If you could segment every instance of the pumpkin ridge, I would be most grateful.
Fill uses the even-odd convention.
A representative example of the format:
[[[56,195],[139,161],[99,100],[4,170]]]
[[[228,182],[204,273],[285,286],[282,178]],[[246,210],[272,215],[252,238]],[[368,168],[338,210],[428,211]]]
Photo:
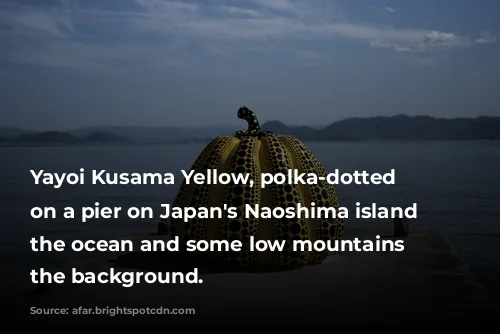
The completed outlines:
[[[301,150],[297,146],[295,140],[297,140],[294,136],[282,135],[277,137],[281,142],[289,154],[291,159],[293,168],[297,170],[300,173],[315,173],[316,171],[308,165],[308,156]],[[308,239],[314,242],[314,241],[325,238],[321,238],[321,228],[322,220],[319,218],[313,218],[310,217],[302,219],[306,220],[308,227]],[[307,185],[298,183],[298,187],[303,200],[302,204],[303,204],[310,208],[311,202],[315,202],[315,192],[314,194],[315,185]],[[320,262],[328,255],[327,251],[320,252],[314,251],[309,251],[307,259],[307,264],[314,264]]]
[[[269,157],[270,148],[272,145],[269,138],[265,137],[262,140],[261,156],[262,154],[261,165],[261,170],[273,174],[275,173],[273,166],[271,162],[272,158]],[[267,240],[277,240],[278,233],[275,219],[262,219],[260,238]],[[261,202],[255,204],[259,204],[262,207],[268,207],[273,208],[276,202],[273,198],[273,194],[275,191],[275,185],[267,185],[262,191]],[[280,255],[269,251],[261,255],[265,264],[276,265],[281,266]]]
[[[223,137],[217,137],[212,140],[202,151],[192,165],[190,170],[200,170],[208,157],[213,154],[213,152],[220,143],[221,141],[228,140]],[[186,180],[183,181],[174,200],[172,204],[173,207],[183,207],[188,205],[188,203],[192,197],[193,191],[193,185],[186,184]],[[167,223],[168,225],[171,236],[182,236],[181,230],[183,230],[183,223],[181,219],[169,219],[167,220],[163,219],[162,221]]]
[[[228,206],[237,208],[237,217],[233,218],[224,217],[221,221],[222,226],[221,231],[221,239],[231,241],[238,240],[242,242],[242,247],[240,251],[236,252],[225,252],[224,255],[229,264],[240,269],[254,267],[256,262],[257,253],[249,251],[249,240],[250,236],[256,237],[259,232],[259,222],[257,218],[249,217],[245,217],[245,204],[260,203],[260,186],[255,186],[235,184],[227,184],[222,198]],[[260,178],[260,170],[257,152],[258,148],[258,141],[255,137],[247,136],[241,138],[240,144],[232,158],[230,163],[228,172],[236,174],[244,174],[248,173],[253,178]]]
[[[290,136],[283,136],[282,141],[286,142],[289,149],[293,154],[298,162],[298,169],[299,173],[312,173],[321,176],[321,174],[317,167],[313,162],[314,158],[311,152],[302,145],[296,137]],[[312,201],[318,207],[324,206],[328,207],[332,205],[328,200],[328,198],[324,198],[323,192],[325,185],[323,185],[321,181],[317,184],[309,185],[299,185],[306,202],[310,208]],[[309,235],[311,241],[321,240],[325,241],[331,239],[330,230],[331,225],[328,218],[324,217],[309,218],[311,228]],[[319,252],[315,251],[309,259],[309,264],[314,264],[321,263],[328,255],[328,250]]]
[[[334,207],[338,214],[339,204],[335,189],[331,184],[323,181],[318,181],[317,185],[313,185],[317,194],[316,204],[322,204],[326,207]],[[344,229],[344,223],[342,219],[337,217],[338,218],[328,218],[322,220],[322,230],[321,234],[323,240],[340,239],[343,237]],[[318,177],[326,177],[327,173],[323,167],[309,149],[296,138],[295,137],[292,141],[300,151],[303,151],[309,161],[308,165],[314,170]]]
[[[219,166],[217,170],[217,174],[226,173],[229,171],[232,160],[232,157],[236,154],[242,142],[238,139],[230,136],[231,140],[228,145],[226,149],[222,154]],[[221,197],[226,190],[227,185],[219,183],[211,185],[209,200],[207,206],[208,207],[218,207],[224,204],[224,201],[221,200]],[[219,237],[219,235],[216,236]]]
[[[219,174],[228,171],[232,158],[239,148],[241,143],[239,139],[232,137],[228,137],[230,140],[225,148],[218,153],[214,152],[219,155],[217,170]],[[217,183],[218,184],[206,185],[208,188],[208,195],[205,202],[201,203],[200,206],[209,208],[214,207],[224,209],[224,199],[223,195],[228,185],[221,184]],[[220,219],[216,217],[217,218],[209,218],[203,219],[205,226],[205,240],[219,240],[222,232],[222,225]]]
[[[269,161],[268,155],[269,149],[269,144],[268,139],[270,138],[266,136],[257,141],[259,146],[258,155],[259,166],[260,174],[258,182],[259,182],[260,194],[260,201],[252,204],[257,204],[261,207],[268,207],[273,208],[272,189],[268,187],[262,188],[260,182],[261,173],[272,173],[272,165]],[[273,219],[260,218],[258,240],[275,240],[275,223]],[[264,268],[270,267],[271,268],[276,268],[276,265],[279,264],[279,254],[268,250],[263,252],[258,252],[256,257],[259,261],[261,267]]]
[[[222,155],[232,138],[228,136],[216,138],[209,143],[206,150],[203,150],[199,157],[190,169],[196,172],[202,172],[208,169],[218,169]],[[186,184],[184,183],[179,193],[178,200],[175,201],[173,206],[198,208],[206,205],[210,187],[204,184]],[[198,240],[204,240],[207,229],[207,224],[206,220],[198,218],[194,218],[187,222],[181,219],[170,219],[173,228],[182,243],[191,239]]]
[[[273,240],[286,241],[286,247],[284,251],[275,255],[280,266],[284,269],[292,269],[302,267],[306,265],[308,255],[308,251],[292,250],[293,240],[308,240],[308,228],[307,221],[301,218],[271,218],[273,230]],[[284,209],[288,207],[295,207],[299,203],[304,203],[298,185],[294,184],[278,184],[274,183],[269,186],[270,202],[270,208],[280,207]],[[286,175],[289,169],[293,168],[289,154],[281,142],[275,137],[267,137],[265,141],[267,145],[266,154],[267,162],[273,174],[282,173]]]
[[[208,170],[218,170],[222,162],[226,152],[232,139],[226,136],[221,138],[210,155],[209,155],[200,169],[196,169],[196,172],[202,172]],[[208,224],[208,220],[205,218],[194,217],[188,222],[184,224],[184,231],[186,235],[186,239],[205,240],[207,236]],[[193,184],[193,195],[188,206],[196,208],[204,207],[208,207],[208,203],[210,198],[210,193],[214,185],[202,183],[203,184]]]

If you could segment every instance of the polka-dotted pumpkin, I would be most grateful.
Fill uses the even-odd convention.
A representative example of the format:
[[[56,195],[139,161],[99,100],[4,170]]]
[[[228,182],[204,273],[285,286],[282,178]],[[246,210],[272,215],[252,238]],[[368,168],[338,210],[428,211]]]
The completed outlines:
[[[221,136],[212,140],[201,153],[191,168],[197,172],[203,172],[209,169],[217,169],[219,173],[250,173],[255,183],[253,187],[233,184],[223,185],[212,185],[182,184],[173,206],[186,207],[224,207],[224,204],[238,208],[238,218],[210,219],[195,218],[186,223],[181,219],[172,219],[160,223],[160,231],[178,237],[182,240],[240,240],[243,245],[241,252],[210,252],[205,254],[210,260],[227,263],[234,269],[249,271],[256,270],[273,270],[292,269],[320,263],[326,258],[327,252],[292,251],[291,240],[332,240],[342,238],[344,230],[343,221],[339,219],[328,218],[308,219],[267,219],[245,218],[244,209],[246,204],[258,204],[262,207],[288,207],[300,204],[309,208],[312,201],[318,206],[339,207],[334,189],[330,184],[320,182],[316,185],[272,184],[261,190],[260,183],[260,173],[287,173],[289,169],[297,169],[302,173],[315,173],[319,176],[326,176],[326,172],[307,147],[295,137],[284,135],[275,135],[271,132],[261,130],[255,114],[245,106],[238,110],[238,117],[247,121],[249,126],[247,131],[238,131],[235,136]],[[285,251],[280,252],[249,252],[249,236],[254,236],[256,240],[287,240]]]

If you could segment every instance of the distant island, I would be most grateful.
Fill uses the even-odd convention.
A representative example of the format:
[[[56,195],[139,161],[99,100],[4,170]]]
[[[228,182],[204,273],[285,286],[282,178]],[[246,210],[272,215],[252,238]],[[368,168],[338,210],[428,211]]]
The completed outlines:
[[[400,140],[500,140],[500,117],[493,117],[485,116],[474,118],[457,118],[449,119],[426,116],[416,116],[398,115],[396,116],[382,116],[366,118],[350,118],[335,122],[321,129],[315,129],[305,126],[290,126],[278,121],[267,122],[262,127],[273,132],[294,135],[304,140],[317,141],[335,141]]]
[[[52,131],[46,131],[48,132],[30,133],[25,133],[13,138],[0,137],[0,143],[10,145],[20,145],[24,146],[28,145],[30,146],[37,145],[89,145],[112,144],[124,144],[131,143],[129,139],[111,133],[103,132],[92,132],[86,136],[78,137],[66,132]]]
[[[260,126],[266,130],[272,131],[278,134],[287,134],[295,136],[304,141],[362,141],[385,140],[500,140],[500,117],[483,116],[475,118],[453,118],[449,119],[426,116],[416,116],[398,115],[396,116],[382,116],[363,118],[350,118],[334,122],[322,128],[315,128],[307,126],[296,126],[288,125],[280,121],[269,121]],[[0,142],[1,146],[10,145],[77,145],[142,144],[179,144],[208,142],[213,137],[223,135],[233,135],[236,130],[245,129],[245,124],[238,126],[223,125],[216,127],[143,127],[135,126],[121,127],[117,126],[113,127],[106,126],[82,128],[73,130],[40,132],[11,128],[0,128]]]

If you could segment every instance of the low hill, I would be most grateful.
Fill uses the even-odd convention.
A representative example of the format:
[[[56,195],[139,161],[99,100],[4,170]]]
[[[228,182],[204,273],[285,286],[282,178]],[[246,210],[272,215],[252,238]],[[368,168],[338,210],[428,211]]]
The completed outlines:
[[[126,143],[130,142],[127,138],[113,134],[114,133],[102,132],[93,132],[82,138],[87,143],[97,143],[95,144],[104,143]]]
[[[82,142],[82,139],[74,136],[70,134],[64,132],[52,131],[47,131],[49,132],[44,132],[32,134],[23,134],[13,140],[15,143],[36,144],[77,144]]]
[[[465,140],[488,139],[500,140],[500,117],[485,116],[474,118],[436,118],[428,116],[416,116],[398,115],[396,116],[380,116],[364,118],[350,118],[334,122],[327,126],[317,129],[307,126],[288,125],[280,121],[270,121],[263,124],[262,128],[276,133],[293,135],[303,140],[314,141],[375,140]],[[14,139],[0,132],[0,136],[6,137],[7,142],[45,144],[97,144],[108,143],[117,144],[131,142],[142,144],[158,144],[204,142],[216,136],[234,135],[235,131],[246,129],[246,124],[232,126],[223,124],[216,127],[140,127],[133,126],[127,127],[92,127],[60,132],[54,131],[35,133],[25,132]],[[11,134],[22,130],[16,129],[11,129],[7,131]]]
[[[80,137],[84,137],[96,132],[100,133],[104,132],[127,138],[134,142],[146,144],[147,143],[155,144],[160,143],[176,143],[191,140],[195,138],[212,138],[219,135],[230,135],[235,132],[235,128],[231,126],[209,127],[176,127],[164,126],[158,127],[136,126],[98,126],[94,127],[88,127],[65,131],[71,134]]]
[[[278,134],[290,134],[304,140],[319,141],[398,140],[465,140],[488,139],[500,139],[500,117],[492,117],[486,116],[474,118],[455,118],[449,119],[426,116],[416,116],[399,115],[395,116],[381,116],[366,118],[350,118],[334,122],[320,130],[305,126],[290,126],[278,121],[267,122],[261,127],[266,130],[270,130]]]
[[[477,139],[500,139],[500,117],[457,118],[452,119],[436,118],[425,116],[413,116],[399,115],[390,117],[352,118],[336,122],[318,131],[314,135],[314,139],[319,140],[336,140],[340,139],[355,140],[420,140],[439,139],[454,140]]]
[[[306,139],[314,135],[316,131],[314,128],[306,126],[289,126],[279,121],[270,121],[265,123],[261,126],[263,130],[273,131],[276,134],[285,134],[295,136],[304,139]]]
[[[31,134],[23,134],[14,139],[8,141],[13,144],[32,145],[72,145],[95,144],[106,144],[129,143],[130,141],[126,138],[111,133],[103,132],[95,132],[83,137],[79,137],[65,132],[53,131],[46,131],[48,132],[43,132]]]

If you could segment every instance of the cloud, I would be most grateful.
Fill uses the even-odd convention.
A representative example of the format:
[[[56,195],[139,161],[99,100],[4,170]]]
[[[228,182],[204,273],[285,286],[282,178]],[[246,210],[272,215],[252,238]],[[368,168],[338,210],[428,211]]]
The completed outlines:
[[[180,19],[170,24],[176,27],[175,31],[188,35],[214,40],[257,40],[270,39],[293,40],[309,40],[313,39],[321,41],[330,40],[340,37],[363,41],[374,47],[387,47],[396,50],[420,51],[430,48],[452,48],[467,45],[467,40],[452,33],[430,30],[385,28],[346,22],[330,22],[316,16],[313,20],[303,19],[303,13],[297,14],[302,16],[302,20],[294,16],[266,15],[254,9],[252,16],[243,20],[232,17],[219,18],[202,15],[192,16],[188,19]],[[153,31],[159,33],[168,33],[169,29],[163,20],[155,21],[147,17],[141,17],[134,22],[139,29]],[[250,0],[266,7],[290,13],[299,13],[298,9],[292,1],[278,0]],[[244,12],[248,9],[231,7],[234,14],[238,11]],[[310,1],[310,5],[317,2]],[[142,3],[150,0],[141,0]]]
[[[396,12],[396,9],[392,8],[394,7],[388,6],[387,5],[383,7],[383,10],[388,13],[392,13],[391,14]]]
[[[262,12],[253,9],[236,7],[232,6],[219,6],[218,9],[219,10],[228,14],[235,15],[239,16],[239,15],[243,16],[254,17],[260,17],[264,15]]]
[[[396,9],[394,7],[387,5],[381,7],[379,6],[370,6],[370,8],[378,12],[379,14],[384,15],[390,15],[396,13]]]
[[[135,0],[137,4],[151,11],[157,11],[161,13],[166,13],[170,11],[181,11],[185,10],[190,11],[195,11],[199,9],[198,4],[191,3],[183,1],[175,1],[153,0]]]
[[[490,44],[495,43],[497,42],[497,38],[493,36],[491,36],[489,32],[482,32],[481,35],[481,37],[476,39],[475,42],[479,44]]]
[[[404,31],[397,31],[391,36],[388,34],[382,34],[386,38],[374,39],[371,43],[371,47],[389,48],[399,52],[419,52],[435,50],[447,50],[457,48],[469,47],[471,45],[469,39],[447,32],[435,31],[407,31],[405,34]]]
[[[36,6],[0,5],[0,28],[0,41],[8,47],[0,55],[3,60],[59,66],[79,66],[119,64],[128,64],[133,61],[154,64],[174,64],[191,59],[196,55],[192,50],[214,56],[248,51],[263,52],[284,48],[296,53],[298,61],[304,62],[306,56],[300,44],[315,43],[317,50],[309,50],[309,57],[316,53],[316,62],[327,52],[321,48],[346,39],[364,44],[368,47],[403,52],[447,51],[468,47],[472,44],[468,39],[454,33],[429,29],[403,29],[395,27],[382,27],[366,23],[355,23],[345,17],[340,8],[332,7],[331,0],[247,0],[229,1],[225,3],[155,0],[119,1],[123,5],[119,8],[91,6],[87,3],[64,0],[60,6],[46,7]],[[484,34],[476,43],[491,43],[493,38]],[[394,9],[386,5],[385,11],[393,13]],[[202,59],[202,53],[197,53],[198,58]]]
[[[9,27],[15,34],[23,35],[41,33],[56,38],[61,38],[66,37],[75,32],[75,30],[70,17],[62,8],[49,8],[23,7],[14,7],[8,3],[4,10],[0,10],[0,22],[2,26]]]
[[[281,12],[284,12],[296,14],[300,14],[300,10],[295,2],[288,0],[250,0],[254,3],[263,7],[273,10]]]

